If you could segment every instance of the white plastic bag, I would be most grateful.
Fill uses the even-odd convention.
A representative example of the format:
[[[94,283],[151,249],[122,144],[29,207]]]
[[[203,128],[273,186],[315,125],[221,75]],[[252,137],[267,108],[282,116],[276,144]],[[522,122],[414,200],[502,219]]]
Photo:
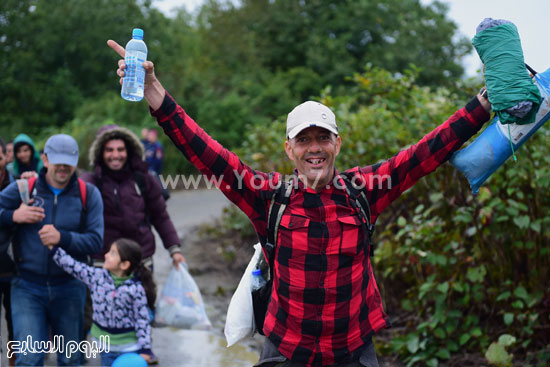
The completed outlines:
[[[228,307],[224,332],[228,347],[249,336],[253,336],[255,328],[254,321],[254,315],[251,291],[251,283],[252,273],[262,253],[261,245],[258,242],[254,247],[255,251],[246,269],[232,298]]]
[[[168,326],[186,329],[208,329],[212,326],[205,311],[199,288],[188,271],[185,266],[180,263],[178,269],[172,267],[168,278],[165,283],[156,305],[155,316],[155,323],[160,326]]]

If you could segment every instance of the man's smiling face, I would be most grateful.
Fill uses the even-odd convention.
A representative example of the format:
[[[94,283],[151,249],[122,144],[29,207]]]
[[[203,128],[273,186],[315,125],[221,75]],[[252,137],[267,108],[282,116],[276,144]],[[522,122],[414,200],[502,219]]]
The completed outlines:
[[[127,160],[127,151],[126,146],[124,140],[120,139],[113,139],[106,142],[103,149],[103,159],[108,168],[114,171],[117,171],[122,169]]]
[[[305,182],[306,186],[319,191],[331,181],[334,174],[335,158],[339,153],[341,145],[341,138],[333,133],[321,127],[310,127],[303,130],[295,137],[285,142],[285,150],[288,156],[295,164],[299,175]]]

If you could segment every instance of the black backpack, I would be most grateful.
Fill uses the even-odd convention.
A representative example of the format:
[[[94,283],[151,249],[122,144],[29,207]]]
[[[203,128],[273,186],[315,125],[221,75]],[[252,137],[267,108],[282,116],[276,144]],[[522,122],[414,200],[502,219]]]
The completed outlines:
[[[267,310],[271,297],[273,282],[273,264],[278,231],[282,216],[289,202],[293,187],[292,183],[282,182],[279,188],[274,191],[269,210],[267,226],[267,240],[263,247],[269,259],[262,256],[258,265],[267,281],[263,287],[252,291],[252,295],[254,315],[256,330],[259,334],[264,335],[263,331],[263,327]],[[340,174],[345,184],[346,193],[352,198],[351,203],[352,207],[358,214],[361,219],[366,235],[365,252],[371,256],[374,254],[374,248],[371,241],[374,230],[374,225],[370,221],[371,216],[370,207],[365,194],[364,190],[355,186],[350,178],[346,173]]]

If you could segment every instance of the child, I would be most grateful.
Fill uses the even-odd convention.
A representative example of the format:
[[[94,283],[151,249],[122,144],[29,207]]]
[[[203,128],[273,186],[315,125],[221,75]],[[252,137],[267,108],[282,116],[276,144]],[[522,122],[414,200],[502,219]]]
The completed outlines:
[[[32,177],[37,173],[39,173],[43,166],[43,162],[38,151],[35,146],[31,138],[25,134],[19,134],[13,142],[13,160],[7,167],[8,170],[15,179]]]
[[[153,309],[156,296],[156,289],[151,272],[141,264],[141,247],[134,241],[122,238],[114,242],[106,254],[103,269],[92,267],[75,260],[57,245],[52,251],[54,262],[67,272],[83,282],[89,287],[93,304],[93,323],[91,331],[92,336],[98,339],[102,335],[110,337],[109,352],[101,352],[101,366],[109,366],[120,355],[126,352],[137,352],[148,362],[151,351],[151,331],[147,306]]]

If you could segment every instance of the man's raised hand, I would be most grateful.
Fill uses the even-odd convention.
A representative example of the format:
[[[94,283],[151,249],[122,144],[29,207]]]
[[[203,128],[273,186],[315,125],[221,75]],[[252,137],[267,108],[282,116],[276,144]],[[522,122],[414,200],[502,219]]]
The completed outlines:
[[[154,71],[154,64],[150,61],[145,61],[143,64],[146,74],[145,75],[145,85],[144,94],[145,98],[153,110],[157,110],[161,105],[165,95],[165,91],[164,89],[156,77]],[[116,42],[112,40],[108,40],[107,45],[115,51],[120,57],[125,58],[125,49]],[[117,74],[120,78],[120,83],[122,86],[125,68],[126,67],[124,59],[119,59],[118,64]]]

